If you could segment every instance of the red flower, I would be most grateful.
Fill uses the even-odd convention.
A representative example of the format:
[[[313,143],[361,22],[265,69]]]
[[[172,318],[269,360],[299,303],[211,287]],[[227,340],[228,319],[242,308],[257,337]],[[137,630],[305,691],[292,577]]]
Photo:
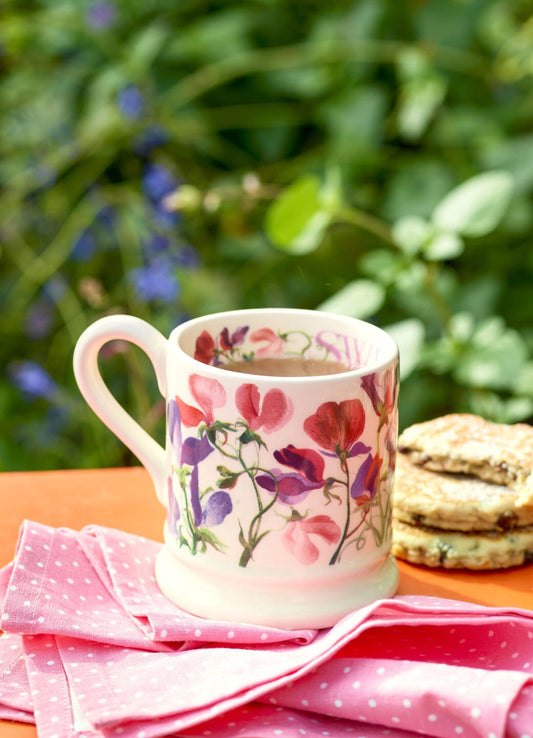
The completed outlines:
[[[322,404],[313,415],[309,416],[304,422],[304,430],[321,448],[333,451],[348,451],[362,433],[365,425],[365,413],[361,401],[356,399],[341,401],[340,403],[328,402]]]
[[[195,374],[189,376],[189,385],[191,392],[201,409],[189,405],[176,395],[175,399],[179,409],[181,422],[188,427],[195,427],[204,421],[210,426],[214,421],[214,408],[218,408],[224,406],[226,399],[226,394],[224,388],[218,380],[205,377]]]
[[[311,535],[317,535],[325,541],[330,544],[336,543],[341,537],[341,531],[338,525],[329,516],[323,515],[317,515],[312,517],[293,520],[289,521],[282,537],[283,542],[292,554],[299,562],[307,565],[315,562],[318,558],[320,553],[318,547],[314,544],[310,538]]]
[[[199,361],[206,364],[210,364],[213,360],[215,356],[215,342],[210,333],[205,329],[196,340],[194,358]]]
[[[277,355],[283,352],[284,344],[283,339],[271,329],[266,327],[254,331],[250,336],[250,340],[255,343],[263,341],[267,343],[263,347],[258,348],[256,352],[257,356],[273,355]]]
[[[237,407],[251,429],[256,430],[262,427],[268,433],[286,424],[292,415],[292,404],[283,392],[278,389],[271,389],[264,395],[262,405],[259,390],[255,384],[246,383],[239,386],[236,392],[235,399]]]

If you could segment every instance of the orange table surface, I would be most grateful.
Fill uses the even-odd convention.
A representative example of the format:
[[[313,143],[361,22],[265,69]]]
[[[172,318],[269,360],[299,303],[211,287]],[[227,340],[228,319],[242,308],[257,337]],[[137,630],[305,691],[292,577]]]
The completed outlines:
[[[57,527],[62,526],[78,529],[92,523],[113,527],[161,541],[165,511],[156,498],[150,478],[143,468],[136,467],[125,469],[80,470],[37,472],[10,472],[0,474],[0,504],[2,512],[0,527],[0,566],[4,566],[12,560],[21,523],[25,518]],[[433,570],[399,561],[400,577],[399,594],[426,594],[488,605],[533,609],[533,565],[496,572],[478,572]],[[28,738],[36,735],[36,729],[31,726],[0,721],[0,738]]]

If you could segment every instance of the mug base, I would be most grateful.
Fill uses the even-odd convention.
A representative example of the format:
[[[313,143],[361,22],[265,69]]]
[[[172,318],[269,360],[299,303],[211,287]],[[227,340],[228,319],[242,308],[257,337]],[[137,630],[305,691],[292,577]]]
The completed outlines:
[[[249,572],[243,572],[243,576],[224,575],[219,571],[197,570],[196,566],[189,566],[167,546],[163,546],[156,559],[155,570],[156,581],[165,596],[181,608],[194,615],[208,619],[243,623],[294,630],[305,628],[319,629],[331,627],[351,612],[377,600],[394,596],[398,585],[399,575],[396,560],[390,555],[385,556],[375,567],[361,571],[348,568],[341,572],[330,572],[319,581],[310,578],[303,581],[295,576],[281,579],[267,576],[247,576]]]

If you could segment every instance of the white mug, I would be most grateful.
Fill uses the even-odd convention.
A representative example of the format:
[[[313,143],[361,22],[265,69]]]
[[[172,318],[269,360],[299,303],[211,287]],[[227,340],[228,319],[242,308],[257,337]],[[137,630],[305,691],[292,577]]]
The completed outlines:
[[[175,327],[168,340],[148,323],[132,316],[116,315],[99,319],[82,334],[74,352],[74,371],[82,395],[100,418],[135,453],[152,477],[158,498],[167,510],[164,544],[156,561],[156,578],[163,593],[185,610],[203,617],[294,629],[329,627],[351,611],[395,592],[398,580],[397,564],[390,554],[392,493],[397,434],[398,350],[391,336],[375,326],[355,319],[314,311],[287,309],[253,309],[214,314],[194,319]],[[143,349],[152,362],[167,409],[165,450],[112,397],[99,372],[97,361],[100,348],[111,339],[129,340]]]

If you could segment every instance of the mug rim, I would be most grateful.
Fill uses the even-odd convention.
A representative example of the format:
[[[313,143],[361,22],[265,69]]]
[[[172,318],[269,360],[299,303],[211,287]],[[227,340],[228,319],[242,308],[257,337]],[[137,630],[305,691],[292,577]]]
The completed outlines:
[[[382,328],[362,319],[335,313],[310,309],[274,307],[276,308],[248,308],[210,313],[190,319],[176,326],[171,332],[169,338],[169,347],[172,351],[176,351],[199,372],[214,372],[215,376],[220,378],[221,374],[227,377],[231,373],[218,366],[205,363],[196,359],[184,349],[180,343],[180,339],[183,333],[197,326],[228,317],[234,318],[250,316],[266,315],[311,317],[317,314],[333,320],[338,324],[364,326],[377,336],[380,347],[383,346],[386,356],[383,360],[373,362],[368,366],[350,369],[346,371],[333,374],[297,376],[271,375],[261,375],[239,371],[238,376],[241,381],[245,379],[264,382],[285,382],[292,384],[304,381],[306,385],[311,383],[338,382],[378,372],[392,365],[399,360],[399,349],[397,344],[390,334]]]

